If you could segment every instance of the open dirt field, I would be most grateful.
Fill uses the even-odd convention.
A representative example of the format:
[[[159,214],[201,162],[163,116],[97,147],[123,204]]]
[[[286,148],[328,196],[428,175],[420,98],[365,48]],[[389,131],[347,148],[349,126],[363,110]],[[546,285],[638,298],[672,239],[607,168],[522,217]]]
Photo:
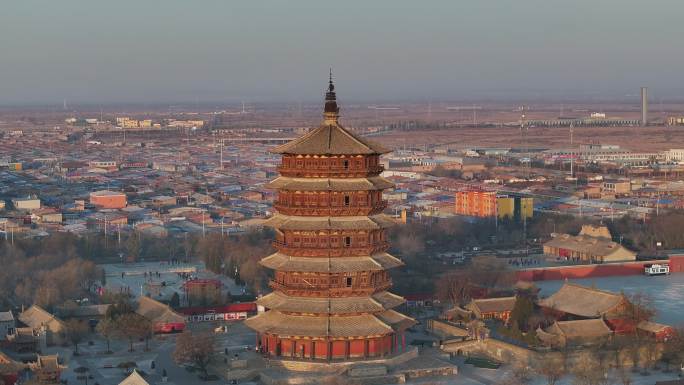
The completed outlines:
[[[490,147],[519,147],[524,145],[531,147],[557,148],[570,146],[569,128],[530,128],[526,135],[526,140],[522,140],[519,128],[504,127],[488,128],[450,128],[450,129],[390,132],[374,139],[381,140],[385,145],[398,149],[403,147],[420,146],[427,144],[448,144],[453,148],[458,148],[471,146]],[[654,126],[650,127],[574,127],[574,144],[591,143],[614,144],[637,151],[655,151],[684,147],[684,127],[670,126]]]

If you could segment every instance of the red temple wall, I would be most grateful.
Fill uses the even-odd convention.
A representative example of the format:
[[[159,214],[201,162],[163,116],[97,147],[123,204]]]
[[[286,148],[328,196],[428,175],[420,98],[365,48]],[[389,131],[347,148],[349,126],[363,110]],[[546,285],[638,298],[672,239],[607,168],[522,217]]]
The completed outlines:
[[[290,339],[279,339],[275,336],[262,335],[260,339],[263,349],[274,356],[291,357],[301,358],[304,350],[304,358],[313,358],[323,360],[328,359],[328,346],[332,344],[332,358],[337,359],[343,359],[349,357],[357,358],[366,356],[371,357],[379,356],[392,353],[393,339],[396,336],[392,335],[377,338],[350,340],[335,340],[330,343],[324,340],[318,340],[304,339],[300,340]],[[366,352],[366,341],[368,341],[368,347]],[[315,355],[312,357],[312,351]]]
[[[346,350],[346,342],[344,341],[333,341],[332,354],[333,358],[345,358]]]
[[[288,356],[288,357],[292,355],[292,349],[293,345],[291,340],[287,339],[283,339],[285,340],[281,340],[281,355],[284,356]]]
[[[350,342],[350,357],[361,357],[365,356],[365,341],[363,340],[353,340],[351,341]]]
[[[526,281],[535,281],[558,280],[582,278],[637,275],[644,274],[644,265],[655,263],[667,263],[667,261],[659,260],[657,261],[644,261],[617,263],[571,266],[529,269],[516,271],[516,279]],[[684,271],[684,255],[675,259],[675,267],[673,270],[672,259],[670,260],[671,272],[680,272]]]

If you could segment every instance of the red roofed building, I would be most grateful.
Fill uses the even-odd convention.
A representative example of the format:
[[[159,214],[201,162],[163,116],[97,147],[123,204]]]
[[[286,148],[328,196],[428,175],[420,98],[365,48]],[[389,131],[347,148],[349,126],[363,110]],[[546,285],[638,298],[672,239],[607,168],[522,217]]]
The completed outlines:
[[[106,190],[90,192],[90,203],[95,206],[99,208],[110,209],[118,209],[125,208],[127,204],[126,194],[122,192],[118,192]]]
[[[193,279],[185,282],[182,286],[186,296],[189,306],[198,305],[216,305],[224,302],[222,296],[223,283],[219,280],[215,279]]]

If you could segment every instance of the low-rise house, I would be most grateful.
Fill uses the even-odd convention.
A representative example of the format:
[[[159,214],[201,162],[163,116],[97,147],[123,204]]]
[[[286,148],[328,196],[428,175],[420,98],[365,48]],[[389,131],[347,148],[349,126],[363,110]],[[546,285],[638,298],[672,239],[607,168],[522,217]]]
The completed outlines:
[[[203,194],[199,193],[195,193],[193,194],[192,194],[191,198],[195,203],[199,205],[203,205],[212,204],[215,200],[210,196]]]
[[[58,355],[54,355],[46,355],[44,356],[38,355],[36,361],[28,364],[29,368],[34,372],[40,384],[61,384],[61,373],[67,367],[60,364]]]
[[[647,336],[654,339],[659,342],[663,342],[668,340],[674,337],[676,332],[671,326],[658,323],[650,321],[642,321],[637,324],[637,333]]]
[[[33,197],[28,197],[26,198],[18,198],[12,199],[13,206],[17,210],[25,210],[29,211],[33,210],[37,210],[41,208],[41,203],[40,199]]]
[[[56,313],[60,318],[65,320],[74,319],[84,322],[87,322],[91,328],[95,327],[99,321],[105,318],[107,311],[111,305],[109,304],[99,304],[95,305],[86,305],[67,307],[61,307],[56,309]]]
[[[95,191],[90,193],[89,198],[91,204],[99,208],[108,209],[120,209],[126,207],[127,203],[127,197],[125,193],[121,192],[106,190],[99,191]]]
[[[62,213],[54,209],[50,208],[43,208],[38,210],[34,210],[31,216],[32,222],[37,223],[62,223],[63,219]]]
[[[30,353],[39,352],[45,345],[45,333],[41,331],[35,331],[29,327],[16,327],[14,333],[7,336],[8,341],[11,345],[13,350],[19,353]]]
[[[575,261],[594,263],[598,263],[622,261],[631,261],[636,260],[636,253],[635,253],[612,241],[609,232],[607,238],[604,233],[608,230],[604,231],[593,227],[585,231],[584,226],[582,231],[579,235],[575,236],[568,234],[559,234],[543,245],[543,250],[544,254]]]
[[[510,318],[511,313],[514,307],[516,300],[516,296],[511,297],[476,299],[472,300],[466,307],[467,310],[471,311],[476,318],[481,320],[492,319],[497,319],[507,323]]]
[[[159,195],[151,198],[152,202],[152,204],[156,207],[175,206],[177,203],[177,199],[175,196]]]
[[[7,336],[13,334],[16,327],[16,322],[14,317],[11,311],[7,311],[5,312],[0,312],[0,341],[4,341],[7,340]]]
[[[26,367],[26,365],[20,362],[14,360],[2,352],[0,350],[0,384],[9,385],[13,385],[18,381],[19,375]]]
[[[546,345],[551,347],[560,348],[571,346],[577,346],[601,344],[606,341],[612,336],[613,332],[602,319],[583,319],[585,320],[561,321],[557,321],[545,329],[538,328],[536,332],[539,339]]]
[[[40,307],[36,305],[35,304],[18,315],[18,320],[30,328],[36,333],[45,333],[46,341],[47,345],[61,345],[66,343],[66,339],[67,329],[65,323],[60,319]]]
[[[167,305],[148,297],[143,296],[140,297],[136,313],[146,318],[153,324],[154,330],[157,333],[170,333],[183,331],[185,328],[185,317],[176,312]]]

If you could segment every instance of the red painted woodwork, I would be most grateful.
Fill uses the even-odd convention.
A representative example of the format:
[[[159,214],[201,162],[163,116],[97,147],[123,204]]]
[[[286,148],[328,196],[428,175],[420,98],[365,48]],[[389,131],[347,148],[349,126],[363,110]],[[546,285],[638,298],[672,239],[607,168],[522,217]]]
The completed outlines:
[[[291,177],[301,177],[324,178],[330,177],[341,178],[354,178],[372,176],[377,175],[384,171],[384,167],[379,164],[379,155],[352,155],[332,156],[328,157],[319,155],[283,155],[282,162],[277,169],[281,175]]]

